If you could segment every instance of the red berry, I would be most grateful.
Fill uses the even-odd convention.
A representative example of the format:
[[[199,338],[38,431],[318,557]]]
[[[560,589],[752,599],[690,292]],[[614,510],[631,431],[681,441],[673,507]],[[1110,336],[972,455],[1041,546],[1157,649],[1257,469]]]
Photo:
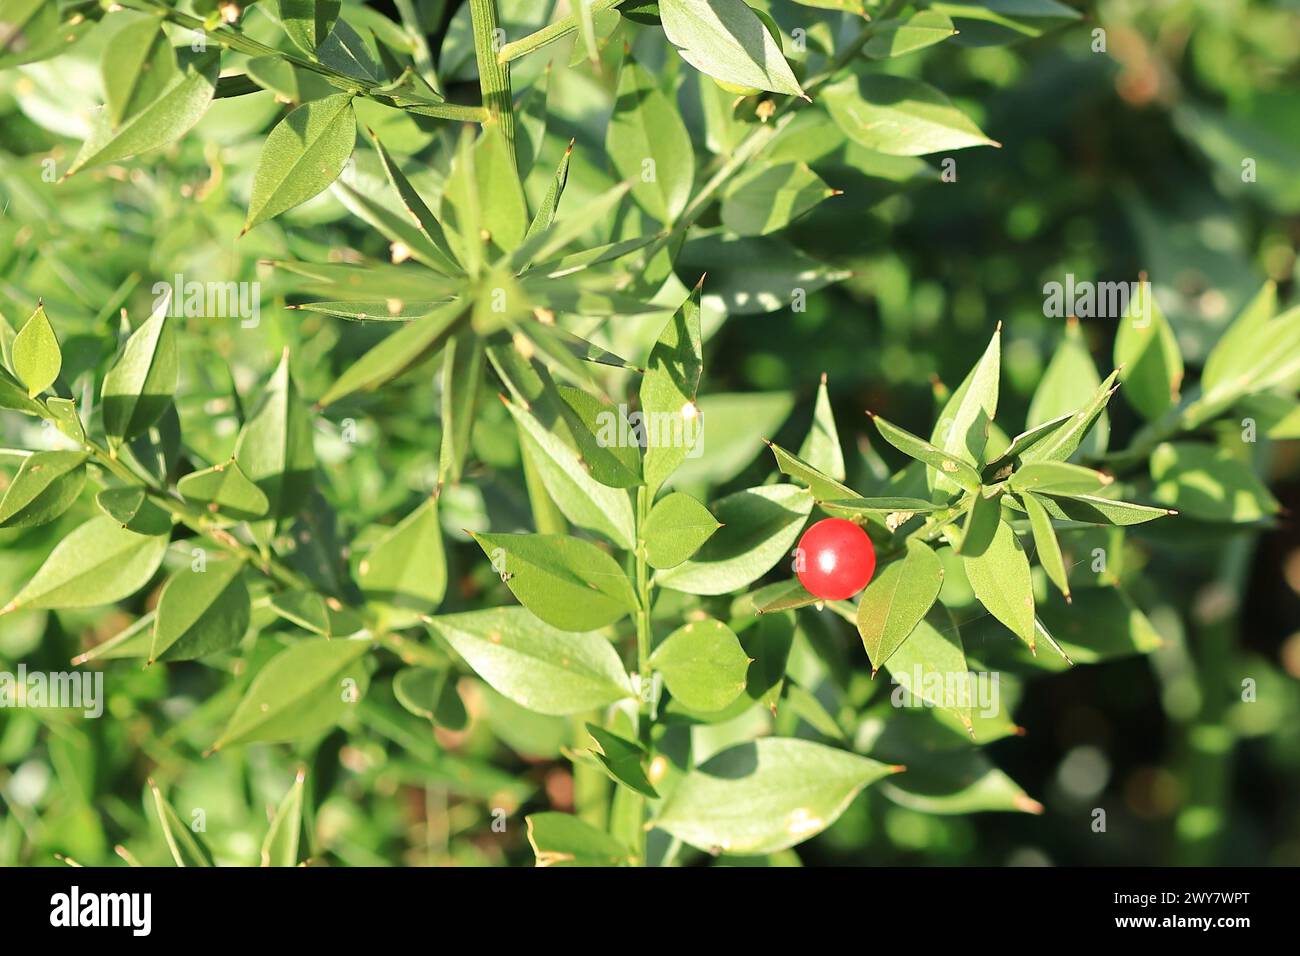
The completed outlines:
[[[819,521],[806,531],[798,543],[796,570],[800,582],[811,594],[826,600],[841,600],[849,598],[865,588],[873,576],[876,560],[872,541],[860,526],[846,519],[830,518]]]

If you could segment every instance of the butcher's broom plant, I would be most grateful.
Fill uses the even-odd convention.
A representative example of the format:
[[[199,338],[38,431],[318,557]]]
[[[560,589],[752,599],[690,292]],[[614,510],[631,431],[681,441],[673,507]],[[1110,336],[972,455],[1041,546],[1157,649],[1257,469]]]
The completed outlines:
[[[945,7],[990,26],[977,4],[574,0],[553,22],[532,22],[524,4],[471,0],[455,13],[436,62],[427,38],[444,4],[397,3],[400,23],[362,4],[330,2],[0,2],[0,66],[20,68],[98,43],[102,97],[57,189],[101,174],[131,176],[183,148],[222,101],[272,106],[264,141],[225,163],[209,142],[206,203],[228,175],[243,213],[213,217],[230,241],[260,249],[256,275],[299,329],[251,387],[206,353],[194,322],[212,303],[166,275],[149,300],[130,277],[92,309],[38,301],[3,337],[0,407],[49,425],[9,450],[0,519],[7,551],[32,558],[0,621],[38,621],[117,604],[127,621],[77,654],[77,668],[105,668],[111,683],[169,674],[211,689],[169,729],[145,734],[157,777],[180,788],[209,761],[291,751],[256,787],[274,810],[259,861],[366,860],[340,833],[339,765],[372,788],[420,787],[427,818],[531,847],[538,865],[682,864],[705,854],[776,861],[835,822],[865,787],[921,813],[1042,810],[981,748],[1022,731],[1011,716],[1025,679],[1156,648],[1161,640],[1126,587],[1147,526],[1193,518],[1228,525],[1258,523],[1277,509],[1235,427],[1244,410],[1289,410],[1300,357],[1300,310],[1280,313],[1269,286],[1232,325],[1191,386],[1172,329],[1157,307],[1120,321],[1111,373],[1100,377],[1076,323],[1065,326],[1024,422],[999,417],[1001,327],[955,390],[940,389],[932,432],[922,437],[871,412],[851,426],[870,442],[852,486],[825,376],[797,453],[771,441],[768,477],[713,497],[761,448],[762,396],[710,396],[705,356],[722,319],[792,308],[849,273],[783,240],[787,226],[827,205],[856,202],[835,174],[901,189],[940,178],[920,156],[998,145],[940,92],[889,63],[958,33]],[[147,802],[175,863],[260,862],[213,838],[153,783]],[[492,762],[501,750],[567,766],[567,795]],[[1107,409],[1118,391],[1147,423],[1126,448],[1109,447]],[[367,240],[343,249],[311,230],[332,216],[363,222]],[[368,422],[372,441],[402,448],[362,473],[347,462]],[[1042,3],[1016,21],[1039,33],[1075,18],[1070,9]],[[857,570],[849,593],[825,591],[811,572],[838,561]],[[583,122],[564,96],[607,97],[606,124]]]

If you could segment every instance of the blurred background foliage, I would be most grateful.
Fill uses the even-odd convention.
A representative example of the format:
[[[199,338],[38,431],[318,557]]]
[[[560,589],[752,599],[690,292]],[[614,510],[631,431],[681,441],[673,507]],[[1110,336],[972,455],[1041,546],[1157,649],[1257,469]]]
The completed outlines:
[[[927,434],[943,384],[954,386],[1002,321],[1006,420],[1018,422],[1063,332],[1064,320],[1043,316],[1045,282],[1150,277],[1191,366],[1267,277],[1278,283],[1280,302],[1295,301],[1300,214],[1300,7],[1296,0],[1101,0],[1065,29],[1007,44],[976,29],[888,67],[941,88],[1002,147],[956,153],[955,182],[939,178],[944,158],[813,165],[842,195],[820,206],[785,237],[849,277],[809,295],[806,309],[722,315],[715,296],[707,324],[705,408],[713,426],[704,458],[688,462],[685,486],[719,493],[761,482],[772,471],[759,437],[798,446],[823,371],[849,452],[849,485],[870,483],[864,408]],[[873,787],[824,834],[777,861],[813,863],[1300,864],[1300,537],[1286,512],[1274,526],[1227,532],[1184,519],[1125,551],[1125,579],[1164,641],[1155,653],[1068,671],[1025,685],[1014,716],[1027,733],[994,742],[986,751],[1045,812],[928,814]],[[207,840],[222,863],[256,863],[267,816],[306,760],[311,857],[346,864],[529,864],[522,812],[573,807],[577,783],[559,753],[572,731],[567,720],[528,714],[472,678],[461,682],[471,728],[451,734],[404,710],[378,679],[357,721],[298,753],[264,746],[200,757],[247,681],[192,663],[160,668],[113,667],[104,720],[88,721],[55,711],[0,710],[0,864],[116,863],[115,844],[147,864],[168,858],[143,780],[151,773],[179,808],[204,808]],[[179,412],[187,443],[209,462],[229,458],[238,428],[239,402],[264,382],[285,346],[303,394],[317,397],[379,331],[292,309],[264,258],[344,261],[389,250],[328,192],[237,240],[262,138],[284,109],[269,92],[218,100],[196,130],[159,154],[61,181],[100,94],[98,35],[93,33],[63,57],[0,73],[0,311],[12,329],[43,299],[63,343],[65,382],[101,365],[113,348],[120,308],[146,313],[156,280],[261,281],[261,324],[185,318]],[[316,424],[324,512],[339,514],[349,538],[403,514],[437,483],[437,366],[426,365],[380,393],[333,407]],[[464,530],[530,525],[514,431],[500,403],[484,400],[468,479],[441,496],[452,583],[444,612],[502,602],[504,592]],[[621,44],[609,44],[603,70],[570,65],[571,40],[515,65],[517,93],[549,71],[549,130],[528,191],[542,190],[569,138],[577,140],[566,205],[575,208],[614,181],[601,150]],[[0,669],[54,670],[132,621],[133,614],[17,612],[0,621]],[[447,168],[450,124],[357,103],[418,183],[435,193]],[[418,3],[451,99],[476,101],[471,37],[458,3]],[[628,23],[622,25],[639,59],[672,85],[701,142],[713,90]],[[0,533],[0,591],[11,594],[84,511],[48,527]],[[616,318],[600,333],[619,355],[644,356],[665,315]],[[1300,456],[1293,441],[1269,448],[1273,490],[1290,513],[1300,506]],[[39,448],[52,439],[38,421],[0,414],[0,445]],[[804,612],[801,638],[859,650],[852,629]],[[1113,321],[1084,319],[1084,338],[1104,373],[1113,348]],[[512,33],[545,24],[554,4],[505,4]],[[1112,447],[1122,447],[1141,422],[1121,401],[1111,404]],[[376,182],[374,154],[358,151],[354,182]],[[272,27],[250,12],[244,29],[269,41]],[[677,270],[685,286],[697,279],[688,245]],[[766,265],[741,261],[713,289]],[[839,14],[800,9],[799,16],[835,24]],[[1093,832],[1094,807],[1107,810],[1107,832]],[[1257,160],[1256,181],[1242,182],[1244,157]],[[1245,678],[1257,683],[1256,701],[1241,701]]]

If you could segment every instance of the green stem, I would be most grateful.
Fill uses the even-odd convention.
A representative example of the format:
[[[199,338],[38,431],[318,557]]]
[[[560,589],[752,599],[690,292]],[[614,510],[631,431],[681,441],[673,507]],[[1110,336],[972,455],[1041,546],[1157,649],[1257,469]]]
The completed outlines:
[[[419,17],[412,0],[395,0],[395,5],[406,31],[411,38],[413,45],[413,59],[417,70],[423,79],[435,90],[441,91],[428,42]],[[432,22],[436,23],[442,12],[444,4],[439,3],[432,17]]]
[[[578,17],[571,14],[519,40],[504,45],[497,54],[497,59],[504,64],[531,53],[576,31],[578,27]],[[589,9],[592,17],[617,6],[624,0],[591,0]]]
[[[636,615],[637,649],[637,669],[639,685],[640,709],[638,724],[639,739],[649,759],[652,754],[653,741],[651,732],[654,712],[653,680],[649,663],[652,636],[651,625],[651,607],[652,591],[650,583],[644,531],[649,511],[649,490],[643,485],[637,488],[635,565],[638,608]],[[643,826],[638,834],[637,856],[642,866],[646,865],[646,832]],[[639,797],[640,819],[644,824],[646,815],[646,798]]]
[[[514,159],[515,127],[508,65],[498,59],[496,35],[500,25],[495,0],[469,0],[482,100],[488,114],[488,122],[498,122],[508,146],[508,153],[513,165]]]

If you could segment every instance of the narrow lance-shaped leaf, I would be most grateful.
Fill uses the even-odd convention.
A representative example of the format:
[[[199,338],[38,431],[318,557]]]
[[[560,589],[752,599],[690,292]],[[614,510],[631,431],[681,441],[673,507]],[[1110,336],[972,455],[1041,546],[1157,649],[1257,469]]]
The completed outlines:
[[[665,326],[651,352],[640,390],[640,408],[645,436],[644,477],[650,493],[658,489],[702,439],[703,423],[695,399],[702,372],[701,318],[700,307],[701,281]]]
[[[846,476],[845,463],[827,387],[827,376],[823,374],[819,383],[812,425],[799,451],[799,457],[810,465],[839,482],[843,482]]]
[[[304,793],[305,770],[299,769],[292,785],[276,809],[261,847],[261,862],[263,866],[292,867],[298,864]]]
[[[969,462],[941,450],[930,443],[874,414],[869,413],[881,436],[890,444],[908,456],[924,463],[929,467],[953,479],[961,487],[971,491],[980,488],[980,476]]]
[[[430,313],[409,323],[376,345],[339,377],[317,403],[321,406],[327,406],[358,391],[372,391],[391,381],[436,353],[457,330],[468,313],[467,303],[457,300],[440,306]]]
[[[1078,320],[1072,319],[1067,323],[1064,337],[1057,347],[1033,395],[1025,424],[1031,430],[1067,414],[1073,416],[1094,401],[1102,386],[1102,381],[1085,344]],[[1074,445],[1089,457],[1097,457],[1105,452],[1109,438],[1109,421],[1104,409],[1095,417],[1095,425]],[[1022,457],[1034,457],[1031,453],[1021,451]],[[1067,428],[1076,424],[1071,421]],[[1060,429],[1053,429],[1055,435]]]
[[[918,623],[910,637],[896,651],[885,665],[895,682],[920,701],[954,714],[968,732],[973,734],[972,711],[977,690],[968,667],[961,634],[948,615],[940,605]]]
[[[327,188],[341,173],[355,146],[356,123],[351,94],[336,94],[303,104],[289,113],[268,135],[255,171],[244,231],[308,200]]]
[[[178,867],[210,867],[215,866],[211,852],[202,840],[180,816],[151,778],[148,782],[152,795],[155,809],[171,856]]]
[[[974,465],[982,464],[990,427],[996,414],[999,393],[1001,328],[999,324],[982,356],[957,389],[952,393],[941,412],[930,439],[932,444],[944,452]],[[929,475],[931,486],[951,491],[959,486],[941,472]]]
[[[1037,558],[1049,578],[1061,592],[1068,602],[1072,599],[1068,578],[1068,570],[1065,565],[1060,545],[1052,525],[1050,516],[1039,500],[1031,493],[1021,494],[1021,500],[1028,516],[1037,554]]]

